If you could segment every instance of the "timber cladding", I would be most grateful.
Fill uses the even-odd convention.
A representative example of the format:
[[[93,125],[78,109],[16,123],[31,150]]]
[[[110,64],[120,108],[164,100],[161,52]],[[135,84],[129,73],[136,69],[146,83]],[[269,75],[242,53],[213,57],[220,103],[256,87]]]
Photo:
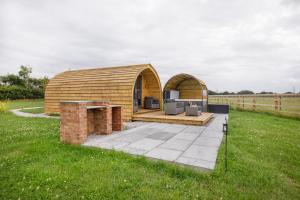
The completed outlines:
[[[164,87],[164,91],[171,90],[176,90],[180,91],[180,99],[207,99],[208,97],[206,84],[201,80],[196,77],[189,74],[187,74],[181,73],[174,76],[168,80]],[[202,95],[204,90],[206,90],[206,95]]]
[[[148,96],[152,96],[160,100],[162,106],[162,90],[159,76],[151,64],[143,64],[141,65],[136,65],[116,67],[102,68],[68,71],[59,74],[52,78],[46,88],[45,95],[45,113],[59,113],[59,106],[61,101],[84,100],[105,100],[109,101],[113,104],[121,105],[123,110],[123,120],[128,121],[132,119],[133,111],[133,92],[135,83],[138,76],[142,74],[143,80],[142,97]]]

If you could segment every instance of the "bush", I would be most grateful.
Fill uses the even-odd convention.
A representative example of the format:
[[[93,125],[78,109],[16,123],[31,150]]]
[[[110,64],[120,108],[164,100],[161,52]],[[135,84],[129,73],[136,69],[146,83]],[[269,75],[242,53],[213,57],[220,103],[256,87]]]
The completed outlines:
[[[0,86],[0,100],[6,100],[25,99],[29,99],[44,98],[44,92],[42,89],[34,88],[27,88],[19,86]]]
[[[3,102],[0,101],[0,112],[6,112],[8,110],[8,106],[7,103]]]

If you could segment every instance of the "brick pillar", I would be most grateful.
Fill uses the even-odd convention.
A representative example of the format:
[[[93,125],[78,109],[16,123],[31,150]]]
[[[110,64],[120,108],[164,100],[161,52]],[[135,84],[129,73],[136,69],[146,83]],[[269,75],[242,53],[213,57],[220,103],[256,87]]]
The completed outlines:
[[[60,112],[61,120],[60,133],[61,131],[60,138],[61,142],[63,142],[73,144],[80,144],[84,142],[87,137],[87,114],[86,110],[83,106],[78,103],[68,102],[62,102],[60,105]]]
[[[105,134],[103,135],[111,134],[112,132],[112,108],[108,107],[106,108],[96,109],[95,112],[95,120],[94,118],[95,126],[95,133],[98,134]]]
[[[122,111],[122,107],[121,106],[119,107],[113,107],[112,110],[112,130],[115,131],[122,131],[123,127]]]

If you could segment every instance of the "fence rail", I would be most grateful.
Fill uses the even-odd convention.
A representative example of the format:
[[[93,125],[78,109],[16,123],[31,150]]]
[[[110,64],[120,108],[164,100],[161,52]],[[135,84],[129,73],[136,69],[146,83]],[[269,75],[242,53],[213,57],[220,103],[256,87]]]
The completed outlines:
[[[209,103],[220,104],[229,104],[231,107],[246,110],[252,110],[256,111],[277,113],[288,116],[299,117],[300,119],[300,94],[255,94],[251,95],[209,95]]]

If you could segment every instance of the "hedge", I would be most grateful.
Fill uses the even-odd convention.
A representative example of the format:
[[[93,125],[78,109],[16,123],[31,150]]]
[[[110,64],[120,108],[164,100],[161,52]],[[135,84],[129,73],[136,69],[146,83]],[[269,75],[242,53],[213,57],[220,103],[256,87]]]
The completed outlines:
[[[44,98],[44,92],[42,89],[28,88],[17,86],[0,86],[0,100],[6,100],[25,99],[29,99]]]

